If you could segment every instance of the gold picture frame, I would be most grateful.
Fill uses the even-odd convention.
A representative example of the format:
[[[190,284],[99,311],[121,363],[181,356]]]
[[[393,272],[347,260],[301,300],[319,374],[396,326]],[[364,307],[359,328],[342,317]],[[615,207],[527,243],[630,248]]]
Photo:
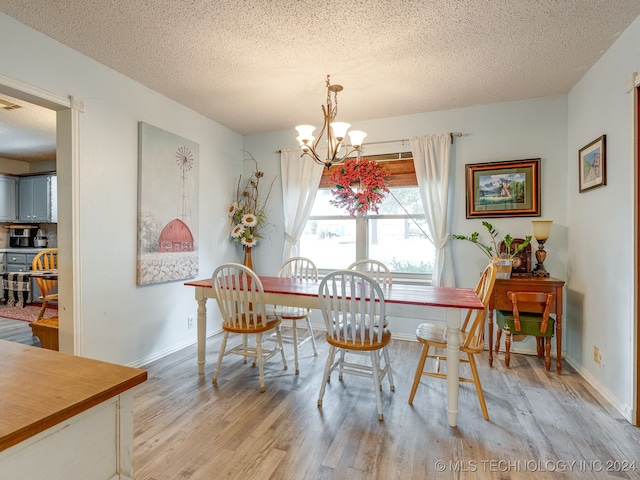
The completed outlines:
[[[518,160],[473,164],[466,164],[466,218],[508,217],[529,216],[541,216],[540,158],[532,159]]]

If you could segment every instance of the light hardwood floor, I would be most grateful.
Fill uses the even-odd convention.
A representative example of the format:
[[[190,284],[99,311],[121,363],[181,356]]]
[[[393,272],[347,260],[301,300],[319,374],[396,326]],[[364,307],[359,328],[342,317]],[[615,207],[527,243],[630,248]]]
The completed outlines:
[[[204,377],[197,374],[195,344],[148,365],[149,380],[136,388],[134,402],[134,454],[135,480],[290,479],[403,479],[457,478],[464,479],[636,479],[640,478],[640,429],[629,424],[565,362],[562,376],[547,371],[536,357],[513,354],[511,368],[505,369],[501,353],[490,370],[486,354],[480,356],[479,367],[491,420],[483,420],[473,385],[461,385],[458,428],[448,427],[445,406],[445,381],[424,377],[412,407],[407,400],[420,348],[418,343],[394,340],[390,346],[396,392],[383,385],[384,423],[377,420],[375,398],[369,379],[348,376],[340,383],[334,373],[320,410],[316,404],[327,348],[322,332],[317,333],[319,356],[314,358],[309,343],[300,350],[300,376],[293,375],[291,345],[286,345],[290,367],[285,372],[274,356],[265,366],[267,392],[259,393],[257,370],[233,355],[224,359],[217,387],[210,384],[221,338],[219,334],[207,340],[207,363]],[[22,329],[23,343],[33,341],[27,323],[10,321],[14,341],[20,341],[15,329]],[[9,331],[5,319],[0,321],[0,339]],[[628,464],[634,461],[635,471]]]
[[[445,406],[445,381],[424,377],[412,407],[406,403],[420,350],[419,343],[392,340],[391,353],[396,392],[383,385],[384,422],[378,422],[371,380],[347,375],[341,383],[334,374],[325,394],[322,410],[317,407],[319,385],[328,349],[321,332],[317,334],[319,357],[314,357],[309,344],[300,351],[300,376],[295,376],[291,368],[285,372],[275,357],[266,364],[266,393],[259,393],[257,370],[233,355],[224,359],[217,387],[210,383],[220,343],[220,334],[208,339],[205,376],[197,375],[195,345],[146,366],[150,380],[136,388],[134,407],[135,421],[135,480],[186,479],[360,479],[495,478],[504,479],[537,478],[565,479],[640,478],[640,430],[627,422],[567,364],[561,377],[547,371],[536,357],[513,354],[511,368],[505,369],[501,354],[489,369],[486,354],[480,357],[480,370],[491,421],[484,421],[472,383],[461,386],[458,428],[448,427]],[[635,472],[624,462],[635,462]],[[287,354],[292,364],[291,347]]]
[[[0,317],[0,339],[40,347],[40,342],[38,337],[32,336],[32,331],[28,322],[18,320],[8,319]],[[0,315],[2,309],[0,307]]]

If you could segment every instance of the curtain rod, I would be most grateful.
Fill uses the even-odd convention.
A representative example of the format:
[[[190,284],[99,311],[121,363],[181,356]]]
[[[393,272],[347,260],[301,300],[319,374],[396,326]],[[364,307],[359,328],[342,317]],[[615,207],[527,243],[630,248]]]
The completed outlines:
[[[379,144],[396,143],[403,143],[408,142],[411,140],[409,139],[402,139],[398,140],[381,141],[377,142],[368,142],[362,145],[375,145]],[[463,134],[459,132],[450,132],[449,135],[453,143],[453,137],[459,137],[463,136]]]
[[[403,143],[403,144],[410,141],[410,139],[401,139],[397,140],[393,140],[373,142],[368,142],[364,144],[363,143],[363,147],[369,145],[373,145],[393,143]],[[452,144],[453,142],[453,137],[462,137],[463,135],[462,133],[458,132],[451,132],[449,133],[451,140]],[[275,153],[279,154],[282,153],[282,150],[277,150]]]

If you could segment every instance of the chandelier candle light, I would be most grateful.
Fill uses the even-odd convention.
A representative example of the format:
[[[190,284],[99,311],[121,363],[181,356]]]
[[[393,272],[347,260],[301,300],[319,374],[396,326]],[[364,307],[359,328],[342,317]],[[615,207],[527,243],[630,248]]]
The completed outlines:
[[[533,235],[536,239],[538,243],[538,249],[535,253],[537,263],[535,268],[532,273],[533,276],[544,277],[549,277],[550,275],[546,270],[543,263],[546,258],[547,253],[544,249],[544,244],[550,235],[550,231],[552,222],[551,220],[532,220],[533,230]]]
[[[335,121],[338,109],[338,93],[344,89],[341,85],[331,85],[329,75],[327,75],[326,83],[327,93],[326,104],[322,108],[324,119],[322,128],[317,138],[312,135],[316,127],[309,125],[300,125],[295,127],[298,133],[297,139],[303,151],[302,156],[307,155],[316,162],[325,165],[328,170],[334,164],[343,162],[347,156],[354,152],[360,152],[363,141],[367,134],[362,131],[353,130],[348,132],[351,143],[351,150],[346,144],[344,140],[351,125],[348,123]],[[326,158],[322,158],[317,149],[319,142],[327,132],[326,144],[327,148]],[[341,156],[340,151],[344,146],[345,152]]]

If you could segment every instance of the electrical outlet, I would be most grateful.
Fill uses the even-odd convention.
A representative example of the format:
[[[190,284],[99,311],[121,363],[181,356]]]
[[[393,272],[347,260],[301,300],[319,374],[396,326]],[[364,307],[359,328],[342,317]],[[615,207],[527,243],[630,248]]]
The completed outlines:
[[[594,351],[593,355],[595,363],[602,367],[604,366],[603,355],[601,351],[598,347],[594,345]]]
[[[194,317],[188,317],[187,319],[187,323],[188,329],[192,329],[194,326]]]
[[[605,367],[604,366],[603,354],[602,351],[599,351],[598,354],[598,362],[597,362],[601,367]]]

